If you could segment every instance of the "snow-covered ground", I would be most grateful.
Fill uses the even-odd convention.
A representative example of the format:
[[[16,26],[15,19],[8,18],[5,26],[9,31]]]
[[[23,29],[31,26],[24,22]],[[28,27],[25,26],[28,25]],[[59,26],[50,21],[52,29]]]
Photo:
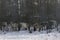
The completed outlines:
[[[31,33],[28,32],[30,31],[21,31],[9,32],[4,32],[4,34],[1,30],[0,33],[0,40],[60,40],[60,33],[55,30],[57,29],[53,29],[52,32],[47,34],[47,32],[45,31],[38,32],[38,31]],[[60,26],[57,27],[60,29]]]
[[[42,32],[35,31],[37,32],[30,33],[27,31],[21,31],[17,32],[9,32],[5,34],[4,35],[1,31],[0,36],[0,40],[60,40],[60,33],[56,31],[54,32],[48,33],[47,35],[46,31],[40,31]]]

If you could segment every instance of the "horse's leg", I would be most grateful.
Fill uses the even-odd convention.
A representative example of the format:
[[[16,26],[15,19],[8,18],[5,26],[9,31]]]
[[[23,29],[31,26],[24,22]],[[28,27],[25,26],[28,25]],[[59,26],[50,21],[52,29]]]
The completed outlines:
[[[46,28],[48,34],[48,27],[50,26],[46,25]]]
[[[41,28],[42,32],[44,28],[43,27],[45,26],[42,26]]]
[[[24,29],[27,30],[27,28]]]
[[[32,33],[31,28],[30,30],[31,27],[29,25],[28,29],[29,33]]]
[[[2,31],[2,26],[0,26],[0,30]]]
[[[47,28],[47,33],[50,33],[52,29],[53,28]],[[47,27],[51,27],[53,26],[49,26]]]
[[[41,28],[39,28],[39,33],[41,30]]]
[[[58,22],[55,26],[55,28],[58,30],[56,31],[60,30],[58,28]]]
[[[28,27],[28,30],[30,34],[30,27]]]
[[[36,27],[34,27],[34,31],[36,31]]]
[[[20,25],[18,28],[18,31],[22,30],[21,29]]]

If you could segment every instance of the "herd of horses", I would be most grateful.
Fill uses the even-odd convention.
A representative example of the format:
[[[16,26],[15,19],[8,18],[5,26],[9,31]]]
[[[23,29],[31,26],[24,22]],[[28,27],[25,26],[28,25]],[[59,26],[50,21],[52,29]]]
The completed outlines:
[[[17,31],[24,30],[28,30],[29,33],[32,33],[34,31],[39,31],[40,33],[41,30],[51,30],[49,29],[53,30],[52,29],[57,27],[57,22],[55,21],[49,21],[51,22],[47,22],[37,23],[38,22],[31,24],[24,22],[8,22],[10,23],[6,22],[1,22],[0,25],[0,30],[4,32],[5,31]],[[50,32],[51,31],[49,31],[49,32]]]

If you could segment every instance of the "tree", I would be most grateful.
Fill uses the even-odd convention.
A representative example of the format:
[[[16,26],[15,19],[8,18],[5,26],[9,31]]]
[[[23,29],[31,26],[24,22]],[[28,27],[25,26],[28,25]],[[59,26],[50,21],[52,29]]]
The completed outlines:
[[[56,8],[57,0],[47,0],[47,14],[48,20],[47,18],[48,22],[48,26],[47,27],[49,28],[49,25],[50,27],[51,28],[53,26],[50,26],[51,25],[52,25],[52,24],[50,20],[54,20],[57,21],[56,18]],[[57,26],[56,25],[56,27],[57,27]]]

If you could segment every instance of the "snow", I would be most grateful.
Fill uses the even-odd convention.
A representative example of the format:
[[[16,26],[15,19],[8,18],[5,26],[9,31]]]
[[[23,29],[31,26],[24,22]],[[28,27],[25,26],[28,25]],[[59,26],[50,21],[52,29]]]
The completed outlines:
[[[22,31],[16,32],[18,31],[14,32],[7,32],[6,34],[2,34],[2,31],[0,34],[0,40],[60,40],[60,33],[56,31],[55,32],[47,33],[49,34],[45,33],[47,31],[40,31],[42,32],[35,31],[37,32],[30,33],[27,31]]]
[[[39,32],[37,31],[34,32],[33,30],[33,33],[29,33],[29,31],[21,31],[23,30],[19,31],[11,32],[13,31],[9,32],[4,31],[6,32],[4,32],[0,31],[0,40],[60,40],[60,33],[55,29],[53,29],[51,33],[47,33],[47,31],[45,30]],[[58,26],[59,28],[60,30],[60,26]]]

